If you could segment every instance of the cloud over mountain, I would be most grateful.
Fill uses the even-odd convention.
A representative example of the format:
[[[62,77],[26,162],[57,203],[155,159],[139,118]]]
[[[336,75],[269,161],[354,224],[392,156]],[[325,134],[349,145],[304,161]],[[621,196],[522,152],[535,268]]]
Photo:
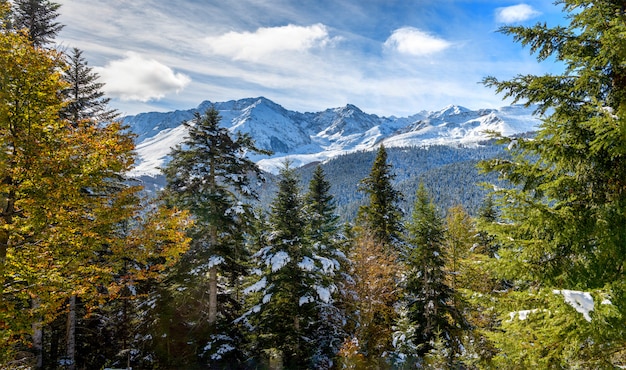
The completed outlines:
[[[127,52],[125,58],[111,61],[103,67],[95,67],[94,71],[98,73],[105,84],[103,88],[108,95],[127,101],[138,101],[145,102],[150,100],[163,98],[166,94],[174,92],[178,93],[183,89],[191,82],[191,78],[184,74],[175,72],[169,67],[153,59],[146,58],[139,54],[134,52]]]
[[[205,37],[205,41],[214,53],[229,57],[235,60],[258,61],[281,52],[305,52],[316,47],[324,47],[333,41],[325,25],[319,23],[309,26],[299,26],[291,24],[277,27],[262,27],[253,32],[236,32],[232,31],[218,36]]]

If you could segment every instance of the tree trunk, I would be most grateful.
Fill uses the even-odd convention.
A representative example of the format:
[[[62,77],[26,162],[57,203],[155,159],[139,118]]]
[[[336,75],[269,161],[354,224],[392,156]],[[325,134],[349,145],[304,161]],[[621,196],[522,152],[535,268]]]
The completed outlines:
[[[15,202],[14,197],[14,192],[12,190],[7,194],[0,194],[0,226],[13,224],[13,217],[16,212],[14,205]],[[0,300],[2,300],[4,295],[3,296],[4,281],[6,265],[6,258],[9,246],[10,235],[8,229],[0,228]],[[10,178],[4,180],[2,184],[12,184]]]
[[[215,326],[217,319],[217,266],[210,266],[209,275],[209,303],[208,322],[210,326]],[[210,174],[209,181],[211,185],[211,193],[215,193],[216,189],[215,161],[212,157],[210,165]],[[210,248],[214,250],[217,243],[217,235],[218,231],[216,227],[212,226],[210,229]]]
[[[210,325],[214,325],[217,320],[217,266],[212,266],[209,271],[209,302],[208,321]]]
[[[77,296],[73,295],[69,298],[67,322],[67,329],[66,336],[67,334],[66,345],[66,358],[67,370],[75,370],[75,359],[76,337],[76,297]]]
[[[35,369],[43,369],[43,326],[41,321],[37,320],[31,324],[32,330],[32,346],[36,361],[35,364]],[[33,311],[37,311],[40,305],[39,299],[35,297],[36,298],[32,298],[32,307]]]
[[[209,302],[208,319],[208,323],[212,326],[216,324],[217,318],[217,278],[217,266],[215,265],[210,267],[209,274]],[[215,227],[211,227],[210,234],[211,232],[211,248],[214,249],[217,243],[217,230]]]

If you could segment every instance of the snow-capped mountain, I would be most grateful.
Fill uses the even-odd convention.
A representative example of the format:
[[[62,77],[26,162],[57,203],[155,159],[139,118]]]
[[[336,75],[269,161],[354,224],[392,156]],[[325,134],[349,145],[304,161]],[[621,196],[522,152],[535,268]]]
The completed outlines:
[[[195,113],[202,113],[212,105],[220,112],[222,125],[234,132],[250,133],[259,147],[273,151],[273,155],[252,157],[264,171],[276,172],[287,158],[296,166],[318,161],[322,161],[350,152],[375,149],[382,143],[387,147],[441,145],[457,145],[474,146],[488,139],[490,131],[495,131],[507,136],[535,131],[540,120],[532,115],[532,109],[517,105],[494,109],[469,110],[463,107],[452,105],[435,112],[421,112],[409,117],[382,117],[372,114],[368,114],[351,104],[318,112],[302,113],[288,110],[266,98],[260,97],[218,103],[204,102],[194,109],[164,113],[146,113],[125,117],[124,121],[137,135],[138,164],[131,175],[138,176],[153,176],[159,173],[159,166],[165,165],[170,149],[183,140],[188,132],[181,122],[193,119]]]

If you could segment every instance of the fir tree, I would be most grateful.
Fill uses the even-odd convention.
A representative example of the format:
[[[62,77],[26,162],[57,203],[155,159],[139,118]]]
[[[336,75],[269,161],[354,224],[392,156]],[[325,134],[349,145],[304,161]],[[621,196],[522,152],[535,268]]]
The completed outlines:
[[[59,15],[58,10],[61,5],[57,3],[46,0],[14,0],[13,17],[13,27],[18,30],[26,29],[30,40],[35,47],[43,47],[53,42],[55,38],[64,26],[55,20]]]
[[[321,328],[319,321],[324,315],[324,309],[333,304],[333,296],[337,289],[332,280],[327,279],[328,273],[338,267],[338,262],[317,254],[314,246],[307,234],[307,222],[303,201],[299,188],[299,180],[287,162],[281,172],[278,192],[271,205],[268,227],[271,231],[266,240],[267,244],[255,254],[258,264],[259,279],[245,290],[251,295],[251,308],[240,320],[247,320],[252,326],[256,344],[253,350],[258,359],[273,357],[275,362],[281,363],[288,368],[316,368],[324,365],[319,356],[320,341],[326,338],[315,338],[314,333]]]
[[[198,315],[206,312],[206,318],[189,319],[201,325],[207,324],[206,332],[213,335],[221,334],[217,327],[230,322],[240,314],[241,298],[240,279],[247,274],[249,254],[244,242],[244,235],[249,230],[253,214],[248,200],[257,197],[249,181],[260,175],[260,169],[245,156],[250,153],[265,153],[255,146],[249,135],[237,134],[234,138],[227,128],[220,126],[221,117],[215,108],[209,108],[204,115],[196,114],[193,121],[183,123],[189,130],[188,137],[171,152],[171,160],[163,170],[167,180],[166,193],[172,202],[181,208],[189,211],[194,218],[194,224],[190,232],[192,244],[180,267],[181,279],[178,283],[189,288],[187,293],[202,298],[206,287],[208,291],[208,300],[195,309]],[[199,349],[205,346],[207,338],[198,337],[193,341],[185,338],[185,343],[190,342]],[[208,276],[208,281],[198,284],[200,276]]]
[[[392,167],[387,161],[387,153],[385,148],[381,145],[379,149],[369,176],[362,180],[359,185],[359,190],[367,194],[369,198],[369,204],[360,207],[358,215],[358,223],[364,227],[378,241],[390,248],[397,247],[400,239],[402,228],[401,221],[402,213],[398,205],[401,199],[401,194],[393,188],[392,182],[395,176],[392,171]]]
[[[438,340],[438,336],[446,341],[446,346],[449,350],[449,361],[453,360],[453,355],[459,352],[460,344],[460,330],[464,325],[463,319],[453,301],[455,294],[454,290],[450,287],[445,267],[447,257],[445,253],[445,230],[443,220],[439,215],[422,183],[417,192],[411,220],[407,226],[407,249],[403,257],[407,270],[405,281],[405,300],[404,305],[407,311],[407,317],[415,327],[409,339],[417,346],[416,351],[419,356],[424,356],[433,348],[433,344]]]
[[[345,320],[345,294],[346,276],[348,261],[346,256],[342,250],[345,241],[341,239],[339,221],[333,197],[330,193],[331,185],[326,179],[323,169],[318,165],[313,174],[305,199],[304,211],[306,216],[307,237],[312,241],[313,257],[320,271],[318,285],[339,287],[337,291],[333,296],[333,300],[328,302],[318,301],[319,316],[312,334],[317,345],[317,349],[312,362],[316,369],[331,368],[334,359],[346,335],[343,328]]]
[[[563,74],[541,76],[521,75],[505,82],[489,76],[484,82],[515,101],[537,105],[537,112],[544,115],[538,132],[532,140],[517,139],[509,143],[514,159],[489,161],[482,167],[502,175],[512,186],[497,192],[501,209],[501,222],[492,224],[489,231],[497,237],[500,277],[516,282],[516,287],[522,294],[508,295],[512,300],[509,310],[537,310],[541,312],[564,298],[550,292],[571,289],[591,292],[597,295],[610,294],[612,305],[619,310],[619,318],[626,314],[624,267],[626,260],[626,143],[624,133],[626,109],[626,68],[624,64],[626,17],[624,2],[615,0],[585,1],[559,0],[568,16],[569,24],[555,27],[539,24],[532,27],[512,26],[501,28],[502,32],[509,35],[536,54],[540,62],[552,57],[564,64]],[[553,334],[543,336],[545,343],[532,340],[532,333],[522,341],[520,331],[512,330],[510,339],[520,343],[518,348],[507,347],[503,358],[521,354],[523,344],[551,350],[533,354],[545,364],[584,363],[584,367],[602,367],[612,360],[614,366],[626,364],[622,354],[626,336],[622,319],[601,316],[598,309],[590,324],[592,333],[585,329],[588,324],[580,315],[579,325],[568,328],[577,335],[564,336],[566,325],[545,315],[529,315],[528,319],[543,320],[537,326]],[[537,301],[531,297],[545,297]]]
[[[64,70],[63,78],[68,84],[68,88],[63,91],[63,95],[67,102],[62,111],[62,117],[70,121],[75,126],[81,121],[86,120],[92,122],[99,122],[101,123],[112,122],[118,115],[116,111],[107,107],[110,99],[105,96],[102,90],[104,83],[97,82],[99,77],[89,66],[80,49],[73,48],[70,55],[67,56],[67,69]]]

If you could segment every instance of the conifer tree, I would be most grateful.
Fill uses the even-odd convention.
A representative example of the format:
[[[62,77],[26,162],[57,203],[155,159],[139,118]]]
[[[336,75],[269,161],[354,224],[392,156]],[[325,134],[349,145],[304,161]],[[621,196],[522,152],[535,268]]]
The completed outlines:
[[[365,193],[369,198],[369,204],[360,207],[358,214],[358,223],[364,227],[378,241],[390,248],[397,247],[401,236],[402,228],[401,220],[402,213],[398,205],[401,199],[401,194],[393,188],[392,182],[395,176],[392,171],[392,167],[387,161],[387,153],[385,148],[381,145],[378,151],[369,176],[362,180],[359,185],[359,190]]]
[[[460,344],[460,330],[464,325],[464,321],[453,301],[455,293],[449,284],[446,271],[445,230],[443,219],[437,213],[436,209],[423,184],[419,185],[411,219],[407,226],[406,252],[402,255],[408,271],[404,283],[405,294],[404,303],[410,323],[415,326],[411,334],[407,338],[416,346],[415,351],[418,356],[423,357],[433,348],[435,342],[439,339],[445,340],[449,355],[448,360],[452,363],[454,354],[459,352]]]
[[[63,78],[68,84],[68,88],[63,90],[63,95],[66,100],[66,104],[62,111],[62,117],[70,121],[75,127],[80,121],[100,122],[102,123],[111,122],[118,116],[117,112],[113,109],[108,108],[109,98],[105,97],[104,93],[102,90],[104,84],[97,81],[99,77],[89,66],[80,49],[74,47],[68,56],[66,61],[67,67],[64,71]]]
[[[343,328],[345,320],[345,291],[347,267],[349,263],[343,249],[345,243],[340,234],[339,217],[336,213],[336,209],[333,197],[330,192],[332,186],[326,179],[322,168],[318,165],[314,172],[306,194],[304,210],[307,223],[306,227],[307,237],[311,240],[313,256],[319,270],[318,285],[328,287],[333,286],[338,288],[332,299],[327,302],[322,301],[318,302],[319,317],[312,333],[318,348],[312,362],[317,369],[329,368],[333,365],[333,361],[346,335]]]
[[[626,120],[626,68],[624,64],[626,17],[624,2],[613,0],[589,1],[560,0],[570,24],[555,27],[539,24],[532,27],[514,26],[502,27],[501,32],[509,35],[536,54],[540,62],[552,57],[564,64],[564,73],[539,76],[519,75],[506,82],[489,76],[483,82],[517,102],[536,105],[543,119],[538,132],[532,140],[517,139],[510,142],[513,160],[490,161],[484,164],[485,169],[501,174],[512,186],[497,192],[501,209],[501,222],[492,224],[489,231],[497,236],[500,276],[514,282],[520,294],[508,295],[512,300],[504,317],[512,311],[537,310],[544,312],[558,302],[562,303],[563,297],[551,292],[570,289],[595,294],[596,300],[590,324],[580,314],[578,324],[568,320],[567,324],[546,315],[528,315],[527,320],[543,320],[535,325],[553,334],[542,336],[543,342],[532,341],[532,333],[520,341],[520,331],[511,330],[510,334],[520,345],[514,349],[508,346],[502,357],[518,356],[526,345],[550,349],[541,356],[545,364],[583,363],[585,367],[619,366],[625,365],[622,352],[626,342],[623,321],[626,310],[624,275],[626,236],[626,158],[624,129]],[[603,317],[599,298],[608,293],[619,316]],[[569,331],[577,335],[565,335],[567,325]]]
[[[46,0],[14,0],[13,15],[13,27],[18,30],[26,30],[30,40],[35,47],[44,47],[53,42],[55,38],[64,26],[55,20],[59,15],[58,10],[61,5],[57,3]]]
[[[307,234],[307,222],[302,195],[299,189],[299,180],[287,161],[281,170],[278,193],[270,206],[269,225],[270,233],[266,239],[267,245],[262,246],[255,256],[257,262],[259,278],[245,290],[250,296],[251,308],[240,318],[252,324],[255,345],[253,349],[255,357],[261,359],[271,357],[271,361],[289,368],[314,368],[325,366],[322,358],[318,357],[320,344],[313,334],[320,328],[319,321],[323,316],[323,308],[333,304],[333,296],[337,289],[332,280],[327,279],[329,271],[336,268],[339,262],[317,254],[314,246]]]
[[[455,293],[460,289],[467,288],[473,283],[468,275],[468,271],[471,267],[468,260],[471,250],[475,243],[474,237],[475,235],[473,223],[469,215],[462,206],[454,206],[449,209],[445,219],[445,241],[444,246],[447,257],[446,266],[448,273],[448,284]],[[458,307],[458,303],[454,304]]]
[[[217,325],[227,324],[238,316],[241,303],[240,279],[247,274],[249,254],[244,242],[244,234],[250,230],[252,215],[251,205],[247,201],[256,197],[250,182],[259,175],[260,171],[256,164],[246,157],[250,153],[265,153],[255,146],[248,134],[232,134],[227,128],[220,126],[221,117],[216,109],[211,107],[201,116],[198,112],[193,121],[183,123],[188,129],[188,137],[170,153],[172,158],[163,171],[167,180],[166,193],[172,203],[190,212],[194,219],[194,224],[190,232],[192,242],[190,250],[179,267],[180,279],[176,282],[187,288],[188,299],[202,298],[208,292],[208,299],[191,306],[195,311],[187,320],[197,323],[196,331],[200,336],[194,340],[184,339],[186,343],[193,343],[198,353],[207,343],[207,336],[220,334]],[[206,318],[192,316],[206,314]],[[209,278],[204,282],[204,276]]]

